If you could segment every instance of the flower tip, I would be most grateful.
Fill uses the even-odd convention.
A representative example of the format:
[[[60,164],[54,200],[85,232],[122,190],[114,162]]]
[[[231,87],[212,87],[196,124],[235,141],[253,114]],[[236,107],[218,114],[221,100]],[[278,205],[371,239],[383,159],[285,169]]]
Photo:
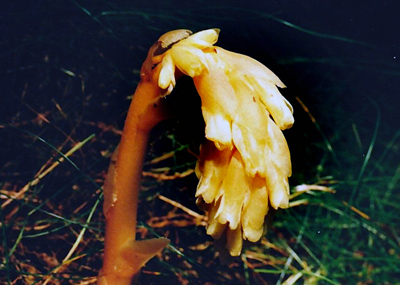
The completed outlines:
[[[293,126],[294,122],[294,120],[293,116],[290,117],[283,121],[278,124],[277,124],[280,129],[280,130],[284,130],[289,129]]]
[[[213,28],[212,31],[213,29],[216,33],[218,37],[220,33],[220,29],[218,28]]]
[[[276,210],[279,208],[285,209],[289,207],[289,195],[287,194],[287,190],[285,191],[275,191],[271,193],[269,193],[270,195],[270,202],[272,207]]]

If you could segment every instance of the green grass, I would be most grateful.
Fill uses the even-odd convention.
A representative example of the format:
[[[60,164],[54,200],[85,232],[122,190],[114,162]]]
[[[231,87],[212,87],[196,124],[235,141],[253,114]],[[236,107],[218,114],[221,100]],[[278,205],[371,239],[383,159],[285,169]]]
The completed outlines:
[[[171,239],[171,246],[145,266],[139,280],[143,284],[161,284],[167,281],[173,284],[302,284],[398,284],[400,276],[400,205],[400,131],[397,113],[400,67],[393,57],[396,53],[381,32],[378,40],[363,33],[365,23],[346,24],[345,30],[339,20],[332,25],[316,7],[292,3],[294,7],[272,4],[261,7],[251,4],[245,6],[189,4],[164,1],[154,5],[129,1],[99,2],[76,1],[38,1],[26,4],[24,8],[12,3],[0,13],[5,37],[0,46],[2,94],[0,98],[0,173],[1,207],[0,284],[93,284],[101,266],[104,230],[101,188],[112,152],[119,140],[130,98],[139,80],[139,69],[149,47],[165,31],[186,27],[195,31],[212,27],[222,28],[218,46],[250,55],[270,67],[289,87],[282,91],[294,107],[296,121],[293,128],[284,132],[292,153],[293,175],[290,181],[293,195],[302,184],[328,187],[335,193],[311,190],[293,198],[294,207],[276,212],[264,238],[258,244],[247,244],[242,256],[228,265],[222,265],[215,256],[213,241],[204,231],[204,218],[183,211],[185,207],[202,214],[195,204],[196,176],[189,171],[194,168],[204,129],[197,95],[189,80],[181,82],[170,100],[182,113],[177,119],[160,125],[153,131],[144,170],[143,190],[140,197],[138,238],[165,236]],[[384,8],[364,6],[353,17],[371,15],[371,11]],[[157,196],[162,195],[182,206],[176,207]],[[340,9],[332,5],[332,13],[341,19]],[[183,172],[183,177],[172,176]]]

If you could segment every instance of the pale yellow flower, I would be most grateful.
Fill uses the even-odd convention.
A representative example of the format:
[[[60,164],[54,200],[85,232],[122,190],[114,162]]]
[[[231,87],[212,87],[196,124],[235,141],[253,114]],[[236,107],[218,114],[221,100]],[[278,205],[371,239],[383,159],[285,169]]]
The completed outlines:
[[[201,147],[200,158],[196,168],[196,173],[200,180],[196,194],[199,205],[208,211],[208,223],[207,232],[217,240],[226,234],[227,248],[232,256],[237,256],[241,253],[243,239],[254,242],[260,239],[263,233],[264,221],[270,205],[274,208],[287,208],[289,193],[288,178],[291,174],[290,152],[281,130],[291,127],[294,122],[290,103],[281,95],[277,87],[285,87],[278,77],[262,64],[252,58],[213,46],[218,38],[219,30],[212,29],[185,36],[162,54],[152,57],[152,64],[162,64],[158,83],[160,88],[164,89],[166,94],[170,93],[176,84],[175,77],[176,68],[186,75],[192,77],[196,88],[201,98],[203,115],[206,125],[205,131],[207,140]]]
[[[205,58],[204,52],[207,48],[211,48],[218,38],[219,30],[215,29],[211,29],[196,33],[172,45],[172,47],[164,53],[158,56],[152,57],[152,63],[156,65],[161,62],[162,66],[159,77],[159,84],[160,88],[168,90],[167,91],[166,95],[170,93],[175,85],[175,76],[174,72],[176,67],[185,74],[191,77],[195,77],[202,73],[204,69],[208,67]]]

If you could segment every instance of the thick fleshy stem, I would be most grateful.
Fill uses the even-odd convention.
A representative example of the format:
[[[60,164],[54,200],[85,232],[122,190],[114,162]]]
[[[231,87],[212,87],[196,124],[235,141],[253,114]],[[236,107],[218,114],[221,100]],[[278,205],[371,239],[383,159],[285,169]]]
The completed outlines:
[[[161,96],[163,90],[158,87],[158,80],[160,68],[156,67],[152,72],[143,76],[134,94],[128,113],[122,135],[120,144],[113,156],[104,185],[104,204],[103,209],[106,219],[105,247],[104,251],[103,266],[98,278],[98,284],[117,284],[122,285],[131,283],[133,278],[147,261],[160,252],[170,240],[163,238],[140,241],[135,241],[137,210],[143,162],[151,130],[155,125],[169,117],[164,100]]]

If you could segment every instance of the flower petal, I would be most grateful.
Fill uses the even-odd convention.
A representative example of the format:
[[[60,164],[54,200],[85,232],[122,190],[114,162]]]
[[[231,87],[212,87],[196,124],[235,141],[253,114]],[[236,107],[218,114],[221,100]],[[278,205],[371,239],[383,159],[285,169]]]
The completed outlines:
[[[222,184],[220,190],[223,194],[220,199],[221,200],[216,216],[221,224],[229,223],[229,229],[236,229],[240,223],[242,208],[245,196],[247,191],[249,191],[249,184],[250,182],[244,171],[242,161],[239,152],[234,151],[233,155],[229,164],[227,172]]]
[[[265,106],[271,114],[275,122],[281,130],[291,128],[294,122],[293,113],[293,109],[291,105],[281,94],[275,84],[267,80],[263,79],[249,78],[258,94],[260,99]]]
[[[228,229],[226,235],[227,233],[227,244],[226,246],[231,256],[239,256],[241,252],[243,243],[242,232],[241,226],[240,225],[235,229]]]
[[[166,95],[170,94],[176,83],[175,80],[175,66],[172,59],[171,55],[167,54],[164,58],[162,62],[162,67],[160,71],[159,77],[158,84],[161,89],[167,89],[167,94],[164,95]]]
[[[268,190],[268,193],[271,205],[274,209],[281,208],[287,208],[289,203],[289,192],[288,177],[291,176],[291,168],[290,153],[285,139],[281,131],[272,120],[273,119],[269,118],[268,129],[268,134],[269,134],[266,146],[266,151],[267,155],[265,159],[267,164],[265,176]]]
[[[266,141],[268,137],[268,129],[269,113],[254,94],[254,93],[245,82],[244,79],[240,78],[236,72],[231,72],[230,81],[235,91],[235,94],[238,101],[238,107],[232,125],[232,133],[233,141],[240,153],[244,162],[246,171],[250,177],[254,177],[258,173],[265,173],[265,154],[264,152]]]
[[[217,148],[221,150],[231,147],[232,136],[231,127],[231,123],[229,119],[225,116],[223,114],[210,112],[209,110],[203,107],[203,116],[206,123],[206,127],[205,131],[207,140],[213,140]]]
[[[278,86],[282,88],[286,87],[278,77],[270,70],[262,64],[256,60],[248,56],[228,51],[219,47],[214,47],[218,55],[222,60],[231,64],[234,70],[239,70],[248,76],[252,76],[258,78],[264,78]]]
[[[243,237],[250,241],[255,242],[261,238],[263,231],[264,220],[266,215],[268,212],[268,192],[265,179],[257,175],[253,180],[250,188],[248,201],[245,202],[243,210],[242,222],[243,232]]]
[[[276,168],[272,167],[271,168],[269,172],[270,174],[267,180],[268,192],[269,198],[271,205],[274,209],[283,208],[288,208],[289,204],[289,194],[288,196],[289,188],[287,178],[282,177],[278,172]],[[271,179],[272,175],[275,178]]]
[[[192,77],[200,75],[204,69],[208,68],[206,60],[205,55],[202,50],[193,46],[184,44],[180,42],[170,48],[172,49],[166,53],[170,54],[175,64],[183,73],[188,75]]]
[[[281,87],[286,87],[275,74],[259,62],[247,56],[241,54],[230,52],[218,47],[214,48],[218,56],[221,60],[229,63],[230,69],[240,73],[239,77],[241,77],[244,82],[248,80],[248,85],[253,87],[257,94],[252,96],[259,97],[270,113],[281,130],[289,128],[293,125],[294,120],[292,115],[293,109],[289,102],[282,96],[276,86]]]
[[[209,30],[204,30],[196,33],[184,40],[182,40],[182,44],[186,44],[194,46],[202,49],[211,47],[217,42],[220,30],[218,29],[207,29]]]
[[[212,56],[208,56],[208,72],[204,72],[200,75],[193,78],[197,90],[201,98],[203,115],[206,125],[206,138],[215,142],[218,149],[232,148],[232,144],[231,123],[236,111],[238,103],[234,91],[224,70],[218,60],[212,61],[214,59]]]
[[[269,118],[268,129],[268,135],[269,133],[268,142],[268,165],[271,161],[282,174],[286,178],[291,176],[291,167],[290,152],[285,138],[283,134],[279,128],[274,123],[271,118]]]
[[[205,202],[209,204],[216,200],[223,194],[218,191],[220,189],[222,182],[225,177],[230,159],[231,159],[231,151],[227,149],[222,151],[217,150],[213,142],[207,141],[201,146],[199,161],[196,166],[196,173],[199,178],[199,182],[196,193],[196,197],[201,196]]]
[[[220,202],[219,201],[217,202],[209,205],[208,221],[207,230],[207,234],[212,236],[215,239],[220,239],[224,233],[227,226],[227,224],[221,224],[218,220],[216,216],[217,211],[219,207]]]

